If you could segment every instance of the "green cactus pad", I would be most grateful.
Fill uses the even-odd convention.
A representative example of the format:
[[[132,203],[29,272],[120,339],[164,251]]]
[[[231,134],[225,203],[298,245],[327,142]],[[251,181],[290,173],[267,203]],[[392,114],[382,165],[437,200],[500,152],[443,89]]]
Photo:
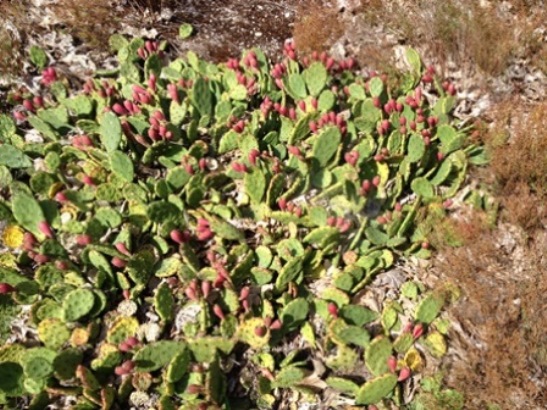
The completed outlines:
[[[445,298],[441,295],[432,293],[425,296],[416,307],[415,316],[416,320],[422,323],[427,324],[431,323],[437,316],[440,312],[445,302]]]
[[[348,379],[338,377],[330,376],[325,381],[327,385],[338,391],[342,393],[348,394],[353,396],[357,394],[359,387],[356,383]]]
[[[139,323],[137,319],[133,317],[120,316],[113,321],[108,330],[106,338],[109,343],[118,344],[124,341],[128,338],[135,335],[139,327]]]
[[[390,341],[387,337],[380,336],[374,339],[365,350],[365,362],[368,368],[373,374],[378,375],[387,372],[388,370],[387,360],[392,354],[393,347]]]
[[[164,340],[158,342],[152,343],[145,346],[138,351],[133,358],[137,370],[143,372],[151,372],[157,370],[166,365],[177,355],[183,352],[187,348],[185,342]]]
[[[356,404],[364,405],[371,404],[377,404],[391,393],[397,384],[397,376],[393,374],[385,374],[366,382],[364,385],[359,388],[356,397]]]
[[[270,333],[269,329],[265,328],[264,334],[262,337],[256,334],[255,329],[258,328],[264,327],[264,321],[259,318],[253,318],[246,320],[240,324],[237,333],[237,337],[241,342],[249,344],[252,348],[257,349],[261,348],[267,345],[270,339]]]
[[[154,300],[155,309],[158,314],[162,320],[167,322],[173,320],[173,309],[175,301],[171,290],[167,284],[163,284],[157,288]]]
[[[38,326],[38,336],[40,340],[48,347],[53,349],[57,349],[63,345],[70,337],[70,332],[66,326],[61,320],[54,318],[49,318],[42,320]]]
[[[95,295],[91,290],[85,289],[76,289],[67,294],[63,301],[64,316],[67,321],[71,322],[76,321],[89,313],[95,304]]]

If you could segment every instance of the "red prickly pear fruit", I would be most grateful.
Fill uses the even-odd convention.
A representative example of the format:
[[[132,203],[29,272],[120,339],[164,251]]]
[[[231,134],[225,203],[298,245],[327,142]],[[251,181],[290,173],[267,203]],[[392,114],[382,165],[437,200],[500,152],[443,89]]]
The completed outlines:
[[[127,338],[125,342],[131,347],[135,347],[136,346],[140,343],[138,339],[136,337],[132,336],[128,338]]]
[[[447,88],[447,92],[452,96],[454,96],[455,95],[457,91],[455,85],[451,83],[450,83]]]
[[[390,371],[393,373],[396,371],[397,365],[397,360],[394,356],[390,356],[387,360],[387,364]]]
[[[239,299],[240,301],[245,300],[249,297],[250,291],[250,290],[249,286],[246,286],[241,289]]]
[[[384,155],[380,154],[376,154],[373,158],[376,162],[381,162],[385,159]]]
[[[13,114],[14,118],[19,121],[25,121],[26,119],[26,115],[22,112],[18,111],[14,111]]]
[[[404,135],[407,133],[407,128],[405,126],[401,126],[399,129],[399,132]]]
[[[201,283],[201,288],[204,298],[206,298],[209,296],[211,289],[211,282],[208,280],[206,280]]]
[[[140,58],[144,60],[147,56],[145,49],[142,47],[141,47],[137,49],[137,53]]]
[[[180,230],[176,229],[173,229],[170,233],[170,237],[175,243],[179,244],[183,244],[185,241],[184,235],[183,234]]]
[[[60,203],[64,203],[68,201],[68,200],[66,196],[63,192],[57,192],[55,195],[55,200]]]
[[[417,339],[422,336],[424,332],[424,328],[422,324],[420,323],[413,327],[412,334],[415,339]]]
[[[32,233],[28,232],[25,232],[23,236],[23,249],[27,250],[27,251],[31,250],[35,247],[36,243],[37,242],[35,237]]]
[[[403,333],[408,333],[412,331],[413,327],[413,323],[411,322],[407,322],[403,329]]]
[[[406,367],[403,367],[400,371],[399,373],[398,380],[400,382],[407,380],[410,376],[411,375],[411,371],[410,368]]]
[[[378,176],[374,176],[372,180],[372,184],[376,187],[378,187],[380,185],[381,181],[380,176],[376,175]]]
[[[68,269],[69,266],[67,262],[66,261],[58,260],[56,261],[55,262],[55,267],[58,269],[63,271]]]
[[[395,211],[397,212],[401,212],[403,207],[402,206],[400,202],[397,202],[394,207]]]
[[[126,246],[123,242],[119,242],[114,245],[117,250],[121,253],[128,256],[130,255],[130,253]]]
[[[288,116],[292,121],[296,120],[297,116],[294,107],[291,107],[288,112]]]
[[[121,366],[122,368],[128,372],[131,372],[135,367],[135,362],[134,362],[131,360],[126,360]]]
[[[380,216],[377,218],[377,222],[382,225],[386,224],[388,222],[386,217],[384,216]]]
[[[379,97],[374,97],[373,100],[373,104],[376,108],[380,108],[381,106],[381,101]]]
[[[280,89],[284,89],[284,85],[282,79],[280,78],[276,78],[275,81],[276,86]]]
[[[111,260],[112,265],[120,269],[125,268],[125,267],[127,263],[122,259],[116,256],[114,256]]]
[[[270,316],[266,316],[263,321],[263,322],[266,327],[270,327],[270,326],[272,322],[272,317]]]
[[[404,110],[404,105],[402,103],[398,102],[397,102],[395,106],[396,111],[400,113]]]
[[[430,245],[429,242],[422,242],[421,247],[423,249],[429,249]]]
[[[318,107],[318,100],[316,98],[312,98],[311,100],[311,104],[314,109],[317,109]]]
[[[193,300],[197,300],[197,295],[195,290],[190,287],[188,287],[185,289],[185,293],[188,298],[188,299]]]
[[[263,337],[265,336],[267,332],[267,328],[264,326],[256,326],[254,330],[255,335],[259,337]]]
[[[202,391],[203,390],[201,386],[196,384],[191,384],[187,387],[186,391],[188,394],[197,395],[195,394],[200,394]]]
[[[118,376],[122,376],[128,374],[128,373],[124,368],[120,366],[116,366],[114,370],[114,373]]]
[[[300,109],[300,110],[305,112],[306,110],[306,105],[305,101],[302,100],[297,103],[299,104],[297,104]]]
[[[448,199],[443,202],[443,207],[446,209],[450,208],[453,204],[453,200],[452,199]]]
[[[426,69],[427,73],[431,75],[435,75],[436,71],[434,66],[433,65],[429,65]]]
[[[256,165],[256,161],[259,156],[260,156],[260,152],[256,149],[252,149],[249,153],[248,158],[249,162],[254,166]]]
[[[326,221],[328,226],[333,226],[333,228],[336,224],[337,218],[334,216],[329,216]]]
[[[34,105],[38,107],[42,107],[44,106],[44,102],[43,97],[39,96],[35,96],[32,101]]]
[[[427,73],[422,76],[422,82],[428,84],[433,82],[433,77],[428,73]]]
[[[122,352],[125,353],[129,352],[132,348],[127,342],[123,341],[118,345],[118,349]]]
[[[368,179],[364,179],[361,185],[362,190],[366,192],[370,191],[371,187],[372,189],[372,184]]]
[[[131,296],[129,289],[124,289],[122,292],[122,294],[124,298],[124,299],[128,300],[132,297]]]
[[[200,159],[198,163],[199,167],[201,171],[205,171],[207,168],[207,162],[205,158],[200,158]]]
[[[35,262],[41,265],[42,264],[44,264],[50,261],[50,259],[47,255],[41,254],[36,254],[33,259],[34,259]]]
[[[270,326],[270,330],[278,330],[282,328],[282,323],[281,321],[277,319],[278,320],[273,321]]]
[[[288,148],[287,149],[290,154],[301,158],[302,154],[299,148],[295,146],[290,145],[286,147]]]
[[[402,117],[400,118],[399,119],[399,124],[402,126],[406,125],[407,121],[406,117]]]
[[[222,311],[221,307],[217,304],[216,303],[213,307],[213,312],[220,320],[224,320],[225,318],[224,312]]]
[[[24,100],[23,103],[24,108],[29,111],[34,111],[35,109],[33,102],[30,100]]]
[[[415,121],[413,119],[410,123],[410,126],[411,130],[416,131],[417,126]]]
[[[38,224],[38,229],[48,238],[53,238],[54,236],[53,230],[47,221],[40,221]]]
[[[15,291],[15,288],[11,285],[7,283],[3,282],[1,283],[0,284],[0,295],[4,295],[12,292]]]
[[[286,198],[281,197],[277,202],[278,205],[281,210],[285,210],[287,207],[287,202]]]
[[[336,304],[332,302],[330,302],[327,307],[328,311],[330,315],[336,318],[338,317],[338,308]]]
[[[377,406],[373,405],[371,405],[367,407],[367,410],[378,410]]]
[[[88,245],[92,242],[92,238],[91,236],[86,234],[81,234],[83,235],[78,235],[76,238],[76,243],[80,246],[84,246]]]
[[[310,129],[313,133],[317,133],[318,129],[318,127],[316,123],[317,122],[311,121],[309,123],[309,127]]]
[[[94,186],[95,184],[93,180],[93,178],[88,175],[84,175],[82,178],[82,181],[85,185]]]
[[[437,159],[438,161],[442,161],[444,158],[444,154],[442,152],[438,152],[437,155]]]
[[[119,115],[127,115],[128,113],[128,112],[125,107],[118,103],[115,103],[112,107],[112,111]]]

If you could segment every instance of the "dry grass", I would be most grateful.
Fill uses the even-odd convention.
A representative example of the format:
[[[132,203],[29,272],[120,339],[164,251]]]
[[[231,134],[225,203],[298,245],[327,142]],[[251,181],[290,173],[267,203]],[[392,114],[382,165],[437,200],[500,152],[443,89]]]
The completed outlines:
[[[17,30],[24,26],[27,22],[25,11],[26,6],[24,1],[5,1],[0,3],[0,38],[0,75],[14,75],[20,72],[23,64],[24,42],[25,38],[19,38],[13,29]],[[24,31],[21,33],[24,35]]]
[[[478,1],[474,0],[455,1],[457,0],[442,1],[427,0],[412,2],[387,2],[379,0],[362,0],[363,15],[367,24],[381,24],[398,35],[412,45],[425,45],[431,54],[444,60],[450,57],[457,63],[472,61],[483,72],[493,75],[501,73],[505,68],[517,45],[514,33],[515,28],[513,23],[505,20],[493,9],[481,8]]]
[[[500,231],[481,235],[464,247],[444,252],[443,258],[438,267],[443,274],[443,279],[454,280],[461,288],[465,297],[451,312],[464,331],[452,333],[451,347],[464,356],[452,362],[446,377],[448,385],[463,392],[467,400],[468,409],[481,409],[494,402],[503,409],[516,408],[544,408],[547,404],[547,398],[543,394],[544,388],[541,384],[541,375],[547,371],[547,340],[544,330],[547,325],[547,318],[544,314],[547,290],[547,261],[544,256],[547,251],[547,238],[545,233],[537,233],[533,241],[526,246],[517,245],[513,250],[512,245],[498,246],[504,235]]]
[[[306,53],[310,53],[314,51],[326,51],[331,46],[333,41],[343,33],[343,27],[341,22],[338,17],[338,13],[336,9],[332,7],[325,7],[320,0],[308,0],[297,8],[297,13],[293,31],[293,35],[296,47],[300,52]]]

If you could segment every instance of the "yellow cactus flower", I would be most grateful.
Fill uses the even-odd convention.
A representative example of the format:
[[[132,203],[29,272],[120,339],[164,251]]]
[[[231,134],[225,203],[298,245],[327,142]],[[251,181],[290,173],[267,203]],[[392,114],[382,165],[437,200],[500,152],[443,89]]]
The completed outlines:
[[[11,224],[11,225],[6,226],[2,234],[2,240],[5,245],[10,248],[15,249],[21,247],[23,243],[24,236],[24,232],[19,226]]]

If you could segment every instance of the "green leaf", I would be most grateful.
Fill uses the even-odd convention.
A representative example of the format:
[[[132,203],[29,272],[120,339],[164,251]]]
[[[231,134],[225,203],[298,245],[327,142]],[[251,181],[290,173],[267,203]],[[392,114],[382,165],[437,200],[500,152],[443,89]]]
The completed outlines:
[[[195,82],[192,88],[191,95],[192,100],[195,106],[202,116],[211,116],[213,107],[213,96],[210,90],[207,82],[200,76]]]
[[[314,144],[312,152],[313,157],[315,158],[320,166],[326,166],[329,161],[335,154],[341,141],[341,134],[339,129],[335,127],[329,127],[319,135]]]
[[[246,192],[254,203],[260,203],[264,195],[267,183],[266,178],[264,174],[259,167],[252,167],[249,172],[245,173],[244,180],[245,190]]]
[[[111,112],[106,112],[102,117],[100,121],[100,138],[102,143],[105,147],[107,152],[111,152],[117,149],[121,141],[122,135],[122,130],[120,122],[118,118],[115,114]]]
[[[179,36],[181,39],[185,39],[191,36],[193,32],[193,28],[191,24],[185,23],[184,23],[180,25],[179,30]]]
[[[42,209],[34,197],[22,192],[20,192],[12,197],[12,207],[13,215],[19,224],[39,238],[44,238],[44,234],[38,229],[38,224],[46,219]]]
[[[48,59],[48,58],[44,50],[38,46],[34,45],[30,47],[30,59],[33,64],[37,67],[41,69],[42,69],[47,65]]]
[[[326,85],[328,73],[325,67],[322,63],[318,62],[314,62],[304,71],[303,75],[310,94],[310,95],[314,96],[318,96]]]
[[[407,157],[408,161],[413,162],[417,162],[422,159],[426,149],[426,147],[422,137],[416,134],[412,134],[409,140],[408,147],[408,153]]]
[[[434,187],[425,177],[419,177],[414,179],[411,183],[411,188],[414,193],[421,196],[425,198],[431,198],[435,196]]]
[[[110,153],[110,164],[113,172],[117,175],[129,182],[132,182],[134,175],[134,168],[132,160],[128,156],[122,152],[117,150]]]
[[[412,48],[408,48],[406,51],[406,58],[414,73],[419,74],[421,73],[421,60],[419,55],[416,50]]]
[[[441,142],[441,152],[446,155],[461,148],[464,142],[464,136],[458,133],[453,127],[449,125],[444,124],[439,126],[437,130],[437,135]]]
[[[382,80],[378,77],[373,77],[370,81],[369,87],[370,91],[372,97],[379,97],[382,93],[384,89],[384,85]]]
[[[11,145],[3,144],[5,145],[0,145],[0,165],[4,165],[10,168],[24,168],[32,166],[32,160],[20,150]]]

